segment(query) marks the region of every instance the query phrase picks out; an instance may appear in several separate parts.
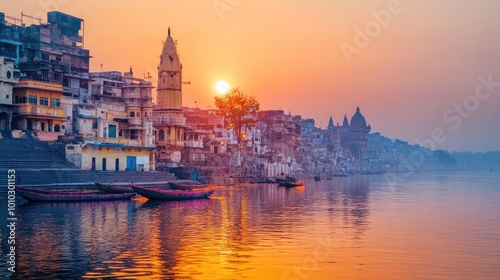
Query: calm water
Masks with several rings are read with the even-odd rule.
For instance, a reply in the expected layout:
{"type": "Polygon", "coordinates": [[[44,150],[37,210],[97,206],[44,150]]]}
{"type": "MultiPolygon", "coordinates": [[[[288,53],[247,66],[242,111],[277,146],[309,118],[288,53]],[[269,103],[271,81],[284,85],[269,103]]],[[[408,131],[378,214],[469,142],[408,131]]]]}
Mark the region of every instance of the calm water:
{"type": "MultiPolygon", "coordinates": [[[[307,181],[304,188],[286,189],[271,185],[257,185],[218,187],[212,199],[183,202],[147,202],[143,200],[89,203],[29,203],[18,208],[17,249],[18,258],[17,271],[13,279],[76,279],[80,278],[137,279],[394,279],[500,279],[500,172],[485,173],[420,173],[394,183],[389,182],[383,175],[370,175],[324,180],[320,182],[307,181]]],[[[1,278],[4,272],[6,245],[2,240],[1,278]]],[[[7,218],[2,208],[2,222],[7,218]]],[[[2,225],[2,237],[6,228],[2,225]]]]}

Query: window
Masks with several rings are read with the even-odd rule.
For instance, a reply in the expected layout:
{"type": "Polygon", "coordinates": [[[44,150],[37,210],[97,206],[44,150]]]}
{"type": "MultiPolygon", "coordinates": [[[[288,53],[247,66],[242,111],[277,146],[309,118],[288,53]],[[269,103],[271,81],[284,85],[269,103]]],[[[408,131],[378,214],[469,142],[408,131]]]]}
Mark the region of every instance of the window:
{"type": "Polygon", "coordinates": [[[49,75],[48,70],[42,70],[41,73],[41,78],[44,80],[48,80],[49,75]]]}
{"type": "Polygon", "coordinates": [[[10,97],[8,93],[6,96],[6,99],[10,99],[8,98],[10,97]]]}
{"type": "Polygon", "coordinates": [[[134,112],[130,112],[130,117],[135,117],[135,113],[134,112]]]}
{"type": "Polygon", "coordinates": [[[6,73],[7,77],[7,79],[11,79],[11,75],[12,75],[10,71],[7,71],[7,75],[6,73]]]}
{"type": "Polygon", "coordinates": [[[29,98],[29,104],[37,105],[37,96],[30,95],[29,98]]]}
{"type": "Polygon", "coordinates": [[[160,130],[159,133],[159,141],[164,141],[165,135],[165,134],[164,130],[160,130]]]}
{"type": "Polygon", "coordinates": [[[15,96],[15,103],[17,104],[22,103],[20,104],[27,103],[27,97],[25,96],[15,96]]]}
{"type": "Polygon", "coordinates": [[[54,107],[60,107],[60,99],[54,98],[52,98],[51,101],[51,106],[54,107]]]}
{"type": "MultiPolygon", "coordinates": [[[[48,106],[48,98],[46,97],[40,97],[40,102],[39,104],[44,106],[48,106]]],[[[31,99],[31,96],[30,97],[31,99]]]]}

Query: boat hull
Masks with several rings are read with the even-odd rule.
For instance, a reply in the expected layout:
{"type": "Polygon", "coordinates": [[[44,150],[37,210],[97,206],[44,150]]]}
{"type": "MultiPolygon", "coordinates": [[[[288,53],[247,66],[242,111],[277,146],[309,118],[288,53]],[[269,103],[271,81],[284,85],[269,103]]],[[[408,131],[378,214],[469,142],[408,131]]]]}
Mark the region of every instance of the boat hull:
{"type": "Polygon", "coordinates": [[[48,194],[67,195],[86,195],[91,194],[94,192],[84,191],[72,191],[60,190],[48,189],[29,187],[25,187],[17,186],[15,191],[24,191],[37,193],[44,194],[48,194]]]}
{"type": "Polygon", "coordinates": [[[304,184],[303,182],[299,181],[297,182],[281,182],[280,181],[279,186],[287,187],[287,188],[303,186],[304,184]]]}
{"type": "Polygon", "coordinates": [[[139,194],[149,199],[154,200],[183,200],[200,199],[207,198],[214,192],[213,190],[207,191],[177,191],[156,189],[140,187],[141,186],[132,186],[133,189],[139,194]]]}
{"type": "Polygon", "coordinates": [[[109,194],[118,194],[131,193],[135,193],[131,186],[117,186],[105,184],[100,184],[102,183],[95,182],[96,186],[103,191],[109,194]]]}
{"type": "Polygon", "coordinates": [[[197,184],[181,183],[169,182],[169,185],[171,189],[176,190],[190,190],[194,189],[205,188],[209,186],[210,185],[204,184],[197,184]]]}
{"type": "Polygon", "coordinates": [[[127,200],[132,198],[136,193],[118,194],[48,194],[26,191],[18,190],[15,192],[25,199],[29,201],[38,202],[60,202],[83,201],[98,201],[121,200],[127,200]]]}

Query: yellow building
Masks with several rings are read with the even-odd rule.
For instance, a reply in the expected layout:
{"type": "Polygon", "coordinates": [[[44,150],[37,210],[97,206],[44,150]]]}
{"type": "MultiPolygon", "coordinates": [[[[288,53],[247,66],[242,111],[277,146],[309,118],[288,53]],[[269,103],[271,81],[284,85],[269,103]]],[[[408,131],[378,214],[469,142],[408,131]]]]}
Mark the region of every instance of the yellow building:
{"type": "Polygon", "coordinates": [[[63,90],[62,85],[51,83],[26,79],[22,79],[14,87],[13,100],[14,108],[12,125],[13,129],[18,129],[26,131],[33,131],[36,136],[41,140],[47,141],[56,140],[58,135],[63,135],[63,129],[62,124],[67,118],[61,105],[63,90]]]}
{"type": "Polygon", "coordinates": [[[70,144],[66,145],[66,159],[76,165],[79,169],[88,170],[133,171],[150,171],[150,152],[155,148],[149,147],[130,146],[117,143],[93,142],[87,142],[76,144],[70,144]]]}

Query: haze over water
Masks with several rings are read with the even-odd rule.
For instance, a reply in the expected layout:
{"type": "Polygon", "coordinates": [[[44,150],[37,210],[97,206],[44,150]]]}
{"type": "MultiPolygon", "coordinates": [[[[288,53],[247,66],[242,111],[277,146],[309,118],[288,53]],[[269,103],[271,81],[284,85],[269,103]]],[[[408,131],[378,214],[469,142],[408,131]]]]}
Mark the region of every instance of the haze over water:
{"type": "MultiPolygon", "coordinates": [[[[89,203],[28,203],[18,208],[17,248],[18,262],[14,279],[134,278],[177,279],[494,279],[500,274],[500,221],[497,216],[500,211],[499,172],[465,173],[416,173],[401,182],[391,183],[382,175],[356,176],[316,182],[307,181],[304,188],[285,189],[272,185],[254,185],[219,187],[211,199],[181,202],[147,202],[143,200],[89,203]]],[[[2,251],[6,251],[6,244],[2,243],[2,251]]]]}

